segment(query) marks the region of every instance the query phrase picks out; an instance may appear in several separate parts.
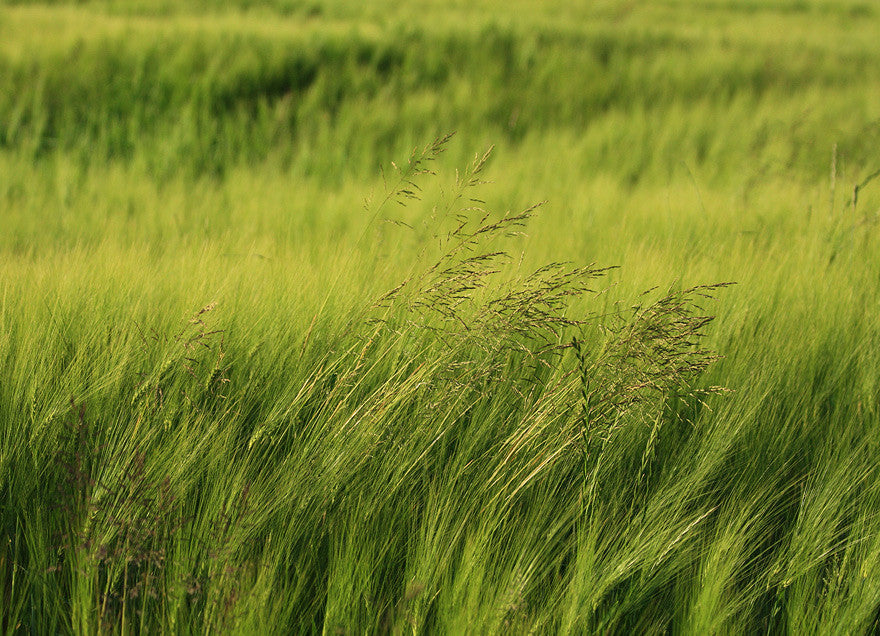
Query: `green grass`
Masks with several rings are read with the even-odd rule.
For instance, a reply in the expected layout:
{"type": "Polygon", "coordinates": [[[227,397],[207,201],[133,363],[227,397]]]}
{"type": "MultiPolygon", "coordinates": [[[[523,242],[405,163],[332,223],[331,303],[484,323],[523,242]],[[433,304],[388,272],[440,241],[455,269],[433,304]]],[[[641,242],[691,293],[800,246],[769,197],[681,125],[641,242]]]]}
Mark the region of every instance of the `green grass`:
{"type": "Polygon", "coordinates": [[[0,632],[11,634],[136,633],[875,633],[880,627],[880,498],[877,429],[880,419],[880,238],[880,154],[880,12],[871,3],[842,0],[596,2],[294,1],[0,2],[0,632]]]}

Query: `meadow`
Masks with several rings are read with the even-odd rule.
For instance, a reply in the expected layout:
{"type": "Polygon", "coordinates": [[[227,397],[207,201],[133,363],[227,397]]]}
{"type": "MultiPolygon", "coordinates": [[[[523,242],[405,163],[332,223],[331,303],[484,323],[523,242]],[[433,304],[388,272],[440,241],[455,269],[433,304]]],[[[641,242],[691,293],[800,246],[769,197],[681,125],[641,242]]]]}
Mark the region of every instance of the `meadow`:
{"type": "Polygon", "coordinates": [[[0,630],[4,634],[548,634],[877,633],[880,629],[880,240],[880,6],[858,0],[397,0],[106,0],[60,1],[0,0],[0,630]]]}

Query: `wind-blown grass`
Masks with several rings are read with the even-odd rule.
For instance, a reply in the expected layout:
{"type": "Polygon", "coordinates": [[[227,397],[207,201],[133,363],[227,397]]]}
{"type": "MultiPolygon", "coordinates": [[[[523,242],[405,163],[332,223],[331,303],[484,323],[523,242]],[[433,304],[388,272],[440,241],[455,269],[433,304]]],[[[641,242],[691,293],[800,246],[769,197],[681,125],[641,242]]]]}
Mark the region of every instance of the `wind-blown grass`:
{"type": "Polygon", "coordinates": [[[3,633],[732,633],[874,633],[879,618],[876,424],[880,418],[876,167],[877,11],[846,0],[616,3],[403,3],[297,2],[188,4],[144,2],[8,3],[0,8],[0,499],[0,628],[3,633]],[[459,132],[382,171],[380,165],[453,128],[459,132]],[[497,150],[469,159],[490,141],[497,150]]]}
{"type": "MultiPolygon", "coordinates": [[[[478,185],[488,154],[461,175],[444,212],[451,222],[438,261],[427,260],[368,311],[355,313],[341,331],[307,335],[299,347],[235,336],[211,323],[215,304],[206,305],[177,329],[131,321],[96,331],[83,322],[77,335],[59,324],[59,348],[42,362],[52,366],[33,377],[62,380],[70,403],[49,402],[33,387],[19,429],[9,429],[7,474],[32,475],[33,482],[15,478],[15,520],[35,534],[6,552],[14,565],[6,588],[12,613],[8,628],[86,631],[258,629],[325,625],[332,629],[448,628],[475,624],[489,630],[551,622],[555,604],[539,607],[547,586],[561,593],[580,574],[575,560],[578,533],[630,497],[622,518],[638,518],[652,487],[655,447],[666,426],[681,427],[699,394],[691,383],[711,360],[697,341],[708,319],[695,314],[694,297],[702,288],[673,292],[641,309],[569,316],[570,301],[590,294],[604,270],[551,264],[520,280],[494,282],[508,258],[495,243],[526,222],[530,212],[496,216],[467,204],[466,192],[478,185]],[[608,497],[606,471],[633,479],[627,491],[608,497]],[[556,516],[536,504],[550,494],[567,502],[556,516]],[[280,382],[275,402],[255,388],[280,382]],[[286,613],[279,615],[272,599],[282,589],[286,613]],[[41,610],[29,620],[23,610],[40,598],[41,610]],[[266,355],[284,356],[270,365],[259,360],[266,355]]],[[[388,200],[416,196],[421,166],[444,148],[439,142],[413,158],[388,200]]],[[[664,536],[670,550],[691,531],[677,526],[681,537],[664,536]]]]}

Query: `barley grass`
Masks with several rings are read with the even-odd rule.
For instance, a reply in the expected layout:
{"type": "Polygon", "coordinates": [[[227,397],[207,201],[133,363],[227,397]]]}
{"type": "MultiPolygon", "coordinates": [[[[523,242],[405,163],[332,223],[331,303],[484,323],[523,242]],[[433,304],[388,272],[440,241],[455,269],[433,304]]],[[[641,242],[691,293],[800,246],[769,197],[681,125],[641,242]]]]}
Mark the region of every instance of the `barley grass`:
{"type": "Polygon", "coordinates": [[[447,2],[166,2],[159,0],[36,3],[18,0],[0,5],[0,631],[6,634],[85,633],[874,633],[880,608],[876,426],[880,417],[877,126],[880,12],[857,0],[615,3],[447,2]]]}

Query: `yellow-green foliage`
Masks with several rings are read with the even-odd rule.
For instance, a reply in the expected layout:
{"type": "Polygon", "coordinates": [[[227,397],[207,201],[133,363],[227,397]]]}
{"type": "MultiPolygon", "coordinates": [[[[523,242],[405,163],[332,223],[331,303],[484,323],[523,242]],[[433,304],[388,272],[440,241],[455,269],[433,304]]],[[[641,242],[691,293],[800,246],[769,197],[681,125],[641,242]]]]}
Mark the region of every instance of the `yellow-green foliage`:
{"type": "Polygon", "coordinates": [[[5,1],[0,11],[0,633],[873,633],[880,629],[878,429],[880,422],[880,176],[880,8],[865,0],[653,0],[649,2],[533,0],[92,0],[64,2],[5,1]]]}

